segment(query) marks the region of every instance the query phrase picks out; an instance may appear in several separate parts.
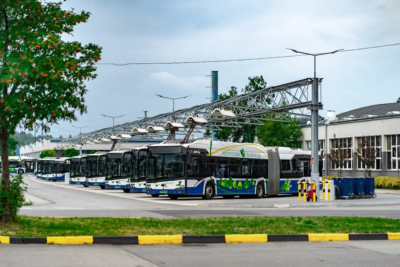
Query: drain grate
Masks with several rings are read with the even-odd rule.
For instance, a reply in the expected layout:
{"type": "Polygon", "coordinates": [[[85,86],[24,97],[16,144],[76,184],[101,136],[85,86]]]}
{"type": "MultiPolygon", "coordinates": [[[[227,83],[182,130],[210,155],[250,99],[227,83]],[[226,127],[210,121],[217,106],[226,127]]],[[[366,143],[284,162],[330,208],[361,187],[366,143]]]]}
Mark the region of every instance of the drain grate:
{"type": "Polygon", "coordinates": [[[196,243],[185,243],[187,244],[182,244],[182,246],[187,247],[204,247],[208,246],[206,244],[196,243]]]}

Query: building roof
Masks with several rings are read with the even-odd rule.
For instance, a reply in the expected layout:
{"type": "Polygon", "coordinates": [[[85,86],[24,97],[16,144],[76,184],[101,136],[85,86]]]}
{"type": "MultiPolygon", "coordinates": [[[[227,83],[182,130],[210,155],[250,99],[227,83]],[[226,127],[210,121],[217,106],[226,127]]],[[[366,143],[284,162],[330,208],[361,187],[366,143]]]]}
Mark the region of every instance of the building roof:
{"type": "Polygon", "coordinates": [[[369,115],[383,116],[387,115],[388,112],[396,111],[400,111],[400,101],[396,101],[398,102],[392,103],[380,104],[363,107],[352,110],[345,112],[336,115],[339,120],[350,117],[351,116],[355,118],[358,118],[363,117],[369,115]]]}

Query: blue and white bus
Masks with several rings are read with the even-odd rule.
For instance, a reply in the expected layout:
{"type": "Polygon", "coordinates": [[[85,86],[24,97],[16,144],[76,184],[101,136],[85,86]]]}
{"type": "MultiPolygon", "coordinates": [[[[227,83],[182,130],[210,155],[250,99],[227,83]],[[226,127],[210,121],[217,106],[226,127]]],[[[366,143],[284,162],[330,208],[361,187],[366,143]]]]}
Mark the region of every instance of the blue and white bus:
{"type": "Polygon", "coordinates": [[[106,166],[106,153],[98,152],[94,154],[88,155],[86,159],[86,178],[84,186],[86,187],[89,186],[100,186],[101,189],[105,189],[106,166]]]}
{"type": "Polygon", "coordinates": [[[221,196],[227,198],[244,195],[251,195],[261,198],[267,195],[294,194],[298,192],[298,182],[310,179],[311,170],[310,165],[311,154],[309,151],[295,150],[283,147],[277,148],[267,148],[258,144],[223,142],[215,141],[199,140],[189,144],[169,143],[149,146],[147,163],[148,173],[146,185],[147,189],[146,193],[156,197],[160,195],[167,195],[172,199],[185,196],[200,196],[204,199],[211,199],[215,196],[221,196]]]}
{"type": "Polygon", "coordinates": [[[131,189],[127,185],[130,181],[132,174],[132,165],[133,156],[132,149],[127,149],[121,148],[120,150],[108,152],[106,155],[107,175],[105,179],[105,189],[122,189],[125,193],[129,193],[131,189]]]}
{"type": "MultiPolygon", "coordinates": [[[[10,156],[9,159],[9,173],[12,174],[22,174],[26,173],[26,169],[25,164],[22,157],[16,156],[10,156]]],[[[2,168],[1,159],[0,160],[0,173],[2,172],[2,168]]]]}
{"type": "Polygon", "coordinates": [[[86,161],[87,155],[79,155],[81,156],[76,156],[71,158],[70,161],[71,166],[70,169],[70,180],[69,184],[79,184],[81,185],[85,184],[86,180],[86,161]]]}
{"type": "MultiPolygon", "coordinates": [[[[129,188],[131,193],[146,193],[146,174],[147,170],[146,165],[147,160],[148,146],[144,147],[136,148],[132,150],[133,154],[132,161],[132,175],[130,181],[127,186],[127,188],[129,188]]],[[[126,191],[128,190],[123,190],[126,191]]]]}
{"type": "Polygon", "coordinates": [[[65,157],[61,158],[52,158],[48,157],[50,158],[44,158],[41,162],[41,167],[42,165],[40,177],[42,179],[56,182],[57,181],[64,181],[65,179],[65,175],[69,172],[70,164],[70,159],[65,157]]]}

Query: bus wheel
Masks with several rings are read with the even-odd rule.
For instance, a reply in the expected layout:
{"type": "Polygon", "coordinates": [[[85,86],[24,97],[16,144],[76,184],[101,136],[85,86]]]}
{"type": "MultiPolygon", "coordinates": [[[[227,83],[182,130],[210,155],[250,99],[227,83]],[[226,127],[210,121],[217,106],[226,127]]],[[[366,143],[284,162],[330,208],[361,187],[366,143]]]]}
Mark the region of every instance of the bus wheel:
{"type": "Polygon", "coordinates": [[[263,183],[259,183],[257,184],[256,193],[256,197],[259,198],[263,198],[265,193],[264,192],[264,188],[263,183]]]}
{"type": "Polygon", "coordinates": [[[105,186],[103,185],[100,186],[101,189],[105,189],[105,186]]]}
{"type": "Polygon", "coordinates": [[[122,190],[126,193],[130,193],[130,189],[124,189],[122,190]]]}
{"type": "Polygon", "coordinates": [[[208,185],[207,183],[205,190],[205,194],[201,197],[204,199],[208,200],[213,198],[215,194],[215,192],[214,185],[210,183],[208,185]]]}
{"type": "Polygon", "coordinates": [[[177,200],[178,198],[178,196],[170,194],[168,194],[168,197],[172,200],[177,200]]]}
{"type": "Polygon", "coordinates": [[[159,194],[151,194],[152,197],[159,197],[159,194]]]}
{"type": "Polygon", "coordinates": [[[89,187],[89,184],[88,186],[86,183],[82,185],[85,187],[89,187]]]}
{"type": "Polygon", "coordinates": [[[18,174],[22,175],[23,173],[24,175],[24,170],[20,169],[19,171],[18,169],[18,174]]]}

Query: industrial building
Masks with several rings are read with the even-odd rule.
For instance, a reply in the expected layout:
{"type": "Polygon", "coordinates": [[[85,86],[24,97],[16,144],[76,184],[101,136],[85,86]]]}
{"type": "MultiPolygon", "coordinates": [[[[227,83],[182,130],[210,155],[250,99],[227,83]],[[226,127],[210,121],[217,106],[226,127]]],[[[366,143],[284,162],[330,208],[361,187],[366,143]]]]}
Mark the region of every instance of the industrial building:
{"type": "MultiPolygon", "coordinates": [[[[374,166],[371,168],[373,177],[380,176],[388,176],[399,177],[400,165],[400,99],[394,103],[379,104],[368,106],[352,110],[336,115],[334,111],[328,110],[326,118],[319,123],[319,150],[325,155],[330,152],[330,148],[335,148],[337,147],[335,142],[339,142],[341,148],[348,149],[350,157],[343,170],[343,175],[352,177],[363,176],[365,167],[361,161],[355,153],[355,149],[361,145],[361,138],[366,137],[371,138],[371,145],[375,146],[377,153],[374,166]]],[[[308,124],[300,126],[303,134],[301,140],[303,149],[311,150],[311,125],[308,124]]],[[[323,175],[332,176],[337,175],[337,166],[324,156],[323,159],[323,175]]]]}

